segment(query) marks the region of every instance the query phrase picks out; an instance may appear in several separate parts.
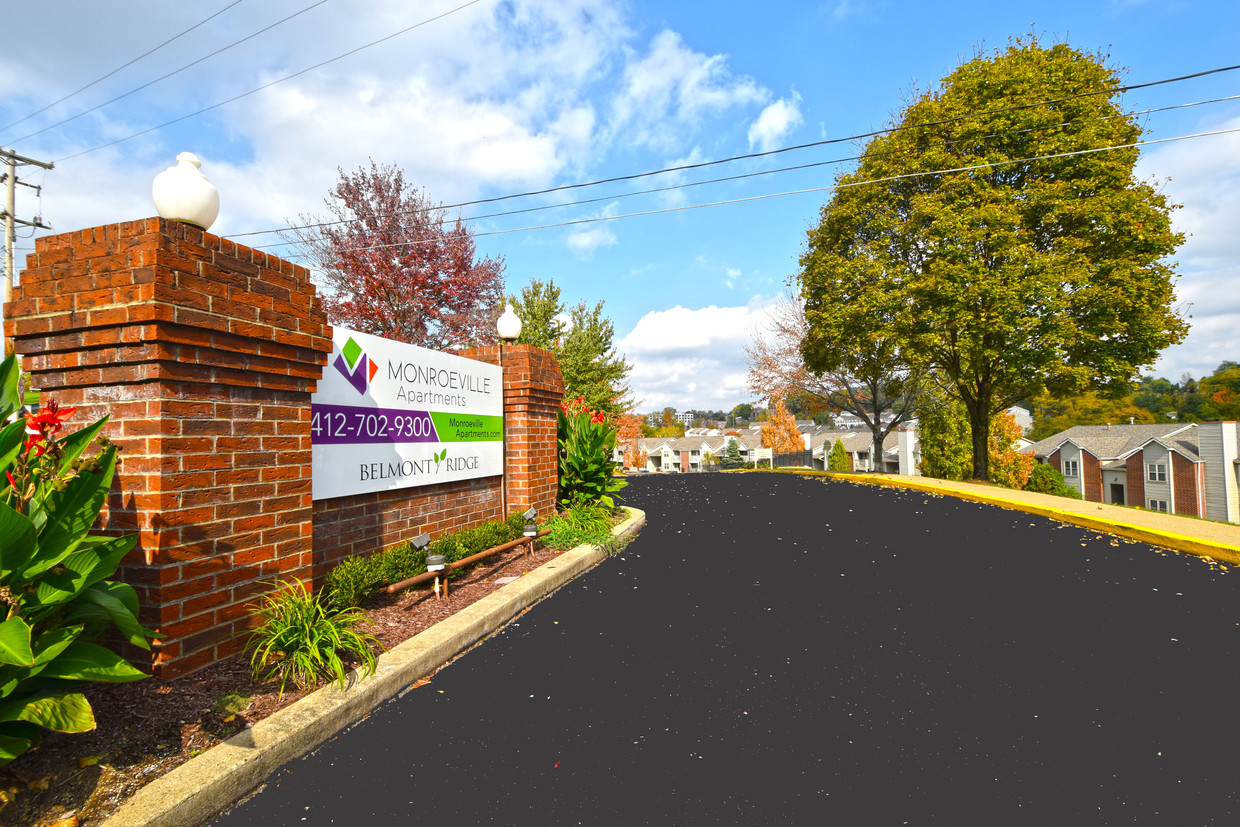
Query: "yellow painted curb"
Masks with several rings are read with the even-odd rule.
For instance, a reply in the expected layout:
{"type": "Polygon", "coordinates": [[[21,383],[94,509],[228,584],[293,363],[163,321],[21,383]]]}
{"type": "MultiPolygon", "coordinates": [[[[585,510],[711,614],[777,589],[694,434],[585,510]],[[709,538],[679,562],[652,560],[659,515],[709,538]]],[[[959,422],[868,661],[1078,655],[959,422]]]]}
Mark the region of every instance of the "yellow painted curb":
{"type": "Polygon", "coordinates": [[[1008,498],[993,493],[966,491],[952,487],[919,483],[905,479],[866,475],[815,471],[806,476],[821,476],[851,482],[899,488],[906,488],[1009,508],[1048,517],[1063,522],[1139,541],[1240,566],[1240,547],[1132,524],[1094,517],[1008,498]]]}

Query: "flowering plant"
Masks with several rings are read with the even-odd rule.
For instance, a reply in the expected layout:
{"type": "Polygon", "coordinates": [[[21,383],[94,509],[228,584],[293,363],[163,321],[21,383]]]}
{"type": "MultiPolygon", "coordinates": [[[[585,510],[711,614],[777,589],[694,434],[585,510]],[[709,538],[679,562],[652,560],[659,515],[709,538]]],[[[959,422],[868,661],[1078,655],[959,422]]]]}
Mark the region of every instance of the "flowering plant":
{"type": "Polygon", "coordinates": [[[106,417],[81,430],[59,437],[64,423],[75,411],[52,403],[32,415],[19,410],[16,360],[12,355],[0,363],[0,424],[0,463],[7,485],[0,494],[0,766],[40,743],[43,728],[63,732],[83,732],[94,728],[93,711],[84,695],[73,689],[84,681],[129,682],[146,676],[114,652],[90,640],[113,624],[130,644],[149,649],[148,634],[137,621],[138,599],[132,586],[108,580],[137,537],[104,537],[87,535],[106,499],[115,469],[116,448],[99,435],[106,417]],[[97,441],[104,446],[100,453],[87,457],[84,451],[97,441]]]}
{"type": "Polygon", "coordinates": [[[562,402],[558,418],[559,491],[557,501],[563,509],[585,504],[600,503],[611,509],[615,507],[611,494],[625,487],[626,481],[614,477],[615,463],[613,457],[616,440],[616,430],[607,423],[606,416],[601,412],[590,410],[581,396],[574,400],[562,402]]]}

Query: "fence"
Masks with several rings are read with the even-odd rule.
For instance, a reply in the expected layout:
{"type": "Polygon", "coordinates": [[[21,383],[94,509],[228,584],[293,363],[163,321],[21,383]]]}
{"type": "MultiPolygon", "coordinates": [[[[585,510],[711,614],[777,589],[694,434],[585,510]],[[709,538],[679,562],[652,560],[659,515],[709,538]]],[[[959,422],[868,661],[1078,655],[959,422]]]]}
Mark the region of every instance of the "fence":
{"type": "MultiPolygon", "coordinates": [[[[552,355],[528,346],[504,347],[505,475],[326,500],[312,501],[310,400],[332,347],[330,330],[306,268],[177,222],[153,218],[39,238],[4,319],[33,387],[78,410],[77,424],[110,415],[105,433],[123,450],[100,529],[107,534],[138,534],[138,544],[123,560],[118,576],[139,591],[142,623],[161,632],[150,665],[161,679],[185,674],[238,652],[253,598],[271,590],[274,578],[318,581],[333,563],[350,554],[373,551],[423,531],[437,534],[502,516],[501,496],[506,486],[508,510],[553,511],[556,485],[555,416],[564,386],[552,355]]],[[[494,364],[501,361],[497,347],[463,350],[460,355],[494,364]]]]}
{"type": "Polygon", "coordinates": [[[813,467],[812,451],[808,450],[790,452],[773,454],[772,460],[775,467],[813,467]]]}

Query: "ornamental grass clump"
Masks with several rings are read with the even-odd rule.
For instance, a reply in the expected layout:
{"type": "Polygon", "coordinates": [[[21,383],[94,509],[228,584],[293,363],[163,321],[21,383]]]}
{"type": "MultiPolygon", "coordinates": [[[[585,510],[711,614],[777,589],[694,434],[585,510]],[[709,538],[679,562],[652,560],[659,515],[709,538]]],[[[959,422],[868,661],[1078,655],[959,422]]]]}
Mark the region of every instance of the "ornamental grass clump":
{"type": "Polygon", "coordinates": [[[261,604],[251,612],[262,621],[249,635],[245,648],[254,650],[251,656],[251,682],[262,683],[278,678],[281,697],[289,681],[302,690],[312,688],[325,678],[335,678],[342,690],[346,686],[346,667],[340,656],[343,652],[361,662],[368,676],[376,672],[376,656],[369,646],[382,644],[371,634],[354,628],[366,618],[360,609],[329,610],[322,605],[318,596],[299,581],[282,581],[275,584],[281,590],[263,597],[261,604]]]}
{"type": "Polygon", "coordinates": [[[558,503],[561,508],[570,508],[577,505],[600,503],[611,509],[616,506],[611,494],[625,487],[628,482],[613,475],[617,464],[613,459],[617,433],[615,428],[609,425],[603,413],[589,409],[581,396],[574,401],[562,403],[557,417],[558,431],[557,435],[559,472],[558,503]]]}
{"type": "Polygon", "coordinates": [[[41,742],[44,729],[68,733],[86,732],[96,727],[91,704],[77,688],[87,681],[126,682],[148,677],[117,654],[94,641],[113,626],[127,643],[147,650],[152,633],[138,624],[138,595],[130,585],[110,580],[123,556],[136,544],[137,536],[105,537],[88,535],[107,497],[115,469],[117,449],[99,435],[107,416],[81,430],[59,437],[64,423],[76,410],[49,402],[37,413],[20,412],[15,356],[0,362],[0,423],[0,465],[6,485],[0,492],[0,765],[5,765],[41,742]],[[98,454],[87,455],[96,442],[104,447],[98,454]]]}

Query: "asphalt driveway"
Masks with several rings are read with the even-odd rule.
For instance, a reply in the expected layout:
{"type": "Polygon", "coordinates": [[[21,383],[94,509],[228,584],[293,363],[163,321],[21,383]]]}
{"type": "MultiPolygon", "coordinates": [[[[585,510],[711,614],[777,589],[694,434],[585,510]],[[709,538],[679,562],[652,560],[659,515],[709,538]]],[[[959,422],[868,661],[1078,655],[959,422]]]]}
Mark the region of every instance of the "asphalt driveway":
{"type": "Polygon", "coordinates": [[[633,477],[626,500],[647,512],[648,525],[628,549],[538,604],[500,634],[270,779],[264,790],[211,822],[218,825],[417,824],[602,825],[1236,824],[1240,813],[1234,770],[1240,735],[1233,702],[1240,687],[1240,573],[1023,513],[922,493],[769,473],[633,477]]]}

